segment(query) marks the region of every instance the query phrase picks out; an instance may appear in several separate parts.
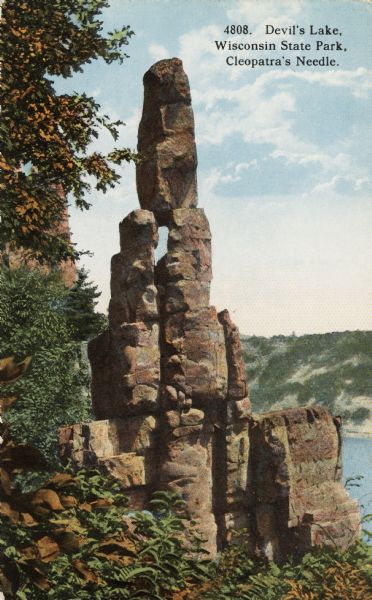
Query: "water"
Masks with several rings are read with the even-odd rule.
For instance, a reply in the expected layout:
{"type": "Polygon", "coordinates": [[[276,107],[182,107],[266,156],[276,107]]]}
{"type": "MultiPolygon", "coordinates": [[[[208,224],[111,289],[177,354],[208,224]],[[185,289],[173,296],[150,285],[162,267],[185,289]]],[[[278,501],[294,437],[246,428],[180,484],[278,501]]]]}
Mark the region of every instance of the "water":
{"type": "MultiPolygon", "coordinates": [[[[349,477],[362,476],[362,479],[359,481],[351,482],[359,485],[348,488],[350,495],[358,501],[363,515],[372,513],[372,438],[359,438],[345,437],[343,440],[343,467],[344,481],[349,477]]],[[[368,529],[372,528],[369,525],[368,529]]]]}

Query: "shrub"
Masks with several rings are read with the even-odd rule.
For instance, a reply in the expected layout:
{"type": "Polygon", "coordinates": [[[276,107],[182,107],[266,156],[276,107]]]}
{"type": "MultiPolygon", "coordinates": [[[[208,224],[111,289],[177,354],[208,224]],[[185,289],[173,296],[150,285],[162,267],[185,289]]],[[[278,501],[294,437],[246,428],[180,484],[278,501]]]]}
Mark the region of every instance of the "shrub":
{"type": "Polygon", "coordinates": [[[32,357],[31,367],[26,375],[8,386],[7,392],[18,397],[16,405],[7,415],[7,419],[11,425],[13,436],[20,441],[34,445],[40,449],[52,464],[58,464],[56,445],[57,429],[62,424],[78,422],[89,417],[88,399],[86,390],[89,384],[89,374],[86,362],[82,356],[81,343],[73,340],[71,328],[64,313],[64,308],[69,292],[64,286],[58,273],[46,274],[38,269],[31,270],[24,268],[10,270],[3,266],[0,271],[0,355],[14,355],[17,359],[27,355],[32,357]]]}

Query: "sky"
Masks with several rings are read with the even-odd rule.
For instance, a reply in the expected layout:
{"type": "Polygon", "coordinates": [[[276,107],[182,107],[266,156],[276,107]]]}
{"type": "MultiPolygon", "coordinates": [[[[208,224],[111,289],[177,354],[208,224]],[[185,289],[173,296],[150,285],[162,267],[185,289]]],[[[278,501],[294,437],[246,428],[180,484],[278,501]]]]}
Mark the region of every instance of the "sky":
{"type": "MultiPolygon", "coordinates": [[[[112,0],[103,15],[106,30],[129,24],[135,33],[127,48],[129,58],[121,65],[94,62],[75,78],[56,83],[60,91],[82,90],[93,96],[107,115],[126,121],[120,135],[120,145],[135,148],[143,98],[142,76],[155,61],[176,56],[182,59],[190,83],[195,120],[198,155],[198,205],[205,209],[212,230],[213,274],[211,302],[219,311],[226,307],[243,334],[267,336],[372,329],[372,237],[371,132],[372,58],[372,3],[355,0],[169,0],[112,0]],[[275,50],[217,50],[216,40],[244,44],[275,43],[275,50]],[[248,34],[224,33],[227,25],[247,25],[248,34]],[[334,60],[334,64],[297,64],[297,55],[309,61],[334,60]],[[293,44],[310,44],[310,50],[282,48],[283,41],[293,44]],[[275,64],[251,66],[253,59],[280,61],[275,64]],[[248,64],[229,65],[237,56],[248,64]],[[337,33],[321,35],[327,28],[337,29],[337,33]]],[[[119,251],[118,223],[138,205],[133,165],[123,167],[121,184],[105,195],[92,191],[88,213],[70,207],[70,225],[77,248],[92,251],[93,256],[81,260],[102,293],[98,309],[106,311],[109,299],[110,257],[119,251]]],[[[94,147],[105,153],[117,145],[104,133],[94,147]]]]}

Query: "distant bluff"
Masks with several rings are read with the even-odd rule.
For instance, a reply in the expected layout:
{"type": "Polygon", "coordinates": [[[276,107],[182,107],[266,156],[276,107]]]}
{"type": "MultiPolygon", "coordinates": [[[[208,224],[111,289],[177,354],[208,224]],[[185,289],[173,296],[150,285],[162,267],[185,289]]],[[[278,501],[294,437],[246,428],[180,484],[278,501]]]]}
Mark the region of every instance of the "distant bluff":
{"type": "Polygon", "coordinates": [[[372,331],[361,330],[298,336],[276,336],[268,338],[255,336],[241,336],[244,360],[248,379],[250,383],[250,397],[253,410],[259,412],[282,409],[315,403],[329,409],[343,418],[344,432],[369,433],[372,437],[372,331]]]}

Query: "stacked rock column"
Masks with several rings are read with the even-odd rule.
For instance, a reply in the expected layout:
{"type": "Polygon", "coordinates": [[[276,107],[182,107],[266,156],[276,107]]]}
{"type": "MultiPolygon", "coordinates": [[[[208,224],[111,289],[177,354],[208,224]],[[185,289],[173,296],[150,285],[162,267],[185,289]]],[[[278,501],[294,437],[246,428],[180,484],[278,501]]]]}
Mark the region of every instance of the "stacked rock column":
{"type": "Polygon", "coordinates": [[[168,221],[169,231],[168,252],[158,265],[156,272],[156,280],[159,291],[161,311],[161,399],[164,418],[163,458],[160,470],[160,484],[166,488],[180,493],[185,500],[189,518],[198,521],[198,531],[206,540],[205,546],[212,555],[216,553],[216,524],[213,512],[212,450],[213,428],[213,409],[226,398],[227,374],[223,329],[218,320],[216,310],[209,306],[209,293],[211,277],[211,254],[209,225],[203,211],[196,208],[170,210],[168,221]]]}
{"type": "Polygon", "coordinates": [[[290,551],[303,552],[332,538],[337,546],[346,546],[357,538],[359,527],[359,512],[340,482],[340,426],[324,408],[293,409],[252,418],[239,335],[226,310],[218,313],[210,304],[210,286],[212,277],[211,234],[205,212],[197,206],[196,166],[197,160],[189,83],[179,58],[157,62],[144,76],[144,105],[138,140],[141,161],[137,166],[137,189],[141,208],[130,213],[120,224],[120,252],[113,257],[111,267],[111,295],[108,330],[90,342],[88,348],[92,369],[92,399],[94,412],[100,421],[62,428],[60,439],[61,454],[78,464],[103,466],[120,480],[133,508],[145,508],[151,491],[161,488],[179,493],[185,499],[188,520],[195,521],[211,556],[233,539],[232,530],[244,528],[253,555],[258,549],[269,558],[280,560],[290,551]],[[158,226],[168,227],[168,242],[166,255],[155,265],[154,251],[158,243],[158,226]]]}
{"type": "Polygon", "coordinates": [[[157,290],[154,284],[154,251],[158,242],[158,231],[153,212],[139,209],[129,214],[120,224],[120,239],[121,251],[111,259],[111,299],[109,309],[109,328],[88,344],[88,352],[92,370],[92,404],[96,417],[104,420],[65,432],[68,438],[63,445],[66,456],[71,454],[76,458],[81,454],[80,461],[84,464],[97,464],[105,468],[120,480],[135,505],[139,508],[144,508],[157,476],[158,460],[158,424],[160,376],[159,320],[157,290]]]}
{"type": "Polygon", "coordinates": [[[216,407],[225,400],[227,388],[227,368],[223,328],[218,320],[216,310],[209,305],[211,277],[211,236],[208,222],[202,209],[197,208],[196,166],[197,162],[194,132],[194,123],[188,79],[178,59],[158,62],[144,76],[145,89],[143,114],[139,130],[139,150],[144,156],[137,168],[137,189],[141,206],[152,210],[159,225],[167,226],[169,231],[167,253],[156,266],[155,279],[160,301],[160,316],[162,440],[159,482],[161,487],[180,493],[185,500],[189,518],[197,521],[199,531],[206,540],[205,548],[215,555],[217,526],[213,512],[212,479],[213,420],[216,407]]]}
{"type": "Polygon", "coordinates": [[[109,329],[89,343],[88,350],[92,368],[92,401],[95,414],[98,418],[125,417],[132,415],[157,413],[159,406],[160,363],[159,340],[159,325],[157,291],[154,285],[154,252],[158,239],[157,228],[154,216],[150,211],[136,210],[129,214],[120,225],[121,252],[113,257],[111,275],[111,300],[109,310],[109,329]]]}

